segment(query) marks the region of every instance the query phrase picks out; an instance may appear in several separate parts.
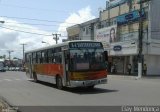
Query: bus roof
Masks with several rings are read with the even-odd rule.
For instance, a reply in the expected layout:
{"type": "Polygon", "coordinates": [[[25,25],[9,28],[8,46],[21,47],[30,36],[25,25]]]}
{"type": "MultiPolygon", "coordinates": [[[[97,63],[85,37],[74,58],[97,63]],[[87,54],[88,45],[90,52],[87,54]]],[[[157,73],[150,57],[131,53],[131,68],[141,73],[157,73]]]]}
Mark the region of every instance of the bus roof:
{"type": "Polygon", "coordinates": [[[52,45],[45,47],[40,48],[28,51],[24,52],[27,53],[29,53],[42,50],[48,49],[56,47],[59,47],[67,45],[72,42],[97,42],[99,41],[89,40],[75,40],[73,41],[68,41],[61,43],[52,45]]]}

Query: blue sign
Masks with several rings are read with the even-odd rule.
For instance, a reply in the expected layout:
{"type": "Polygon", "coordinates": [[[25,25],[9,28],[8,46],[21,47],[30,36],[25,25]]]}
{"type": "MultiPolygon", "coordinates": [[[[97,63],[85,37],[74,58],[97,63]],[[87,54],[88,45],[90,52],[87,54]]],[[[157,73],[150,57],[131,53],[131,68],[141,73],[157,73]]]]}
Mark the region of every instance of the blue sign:
{"type": "Polygon", "coordinates": [[[118,45],[117,45],[113,47],[113,50],[116,51],[121,51],[122,50],[122,46],[118,45]]]}
{"type": "Polygon", "coordinates": [[[69,42],[69,47],[72,48],[103,48],[103,46],[101,42],[71,42],[70,44],[69,42]]]}
{"type": "MultiPolygon", "coordinates": [[[[129,22],[134,22],[139,20],[140,16],[140,14],[138,10],[125,14],[122,15],[117,17],[117,24],[120,25],[127,24],[129,22]]],[[[145,14],[143,9],[142,12],[141,16],[142,18],[145,17],[145,14]]]]}

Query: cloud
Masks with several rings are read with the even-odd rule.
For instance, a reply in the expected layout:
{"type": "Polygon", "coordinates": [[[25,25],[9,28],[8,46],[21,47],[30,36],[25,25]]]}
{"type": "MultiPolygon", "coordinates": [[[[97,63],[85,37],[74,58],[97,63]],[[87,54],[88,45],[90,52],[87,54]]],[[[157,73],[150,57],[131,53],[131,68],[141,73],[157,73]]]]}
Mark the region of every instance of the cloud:
{"type": "Polygon", "coordinates": [[[23,51],[22,49],[22,45],[19,45],[23,43],[28,44],[25,46],[25,50],[29,50],[42,47],[47,45],[40,43],[43,41],[48,42],[50,44],[55,44],[55,40],[54,42],[52,35],[52,32],[49,32],[41,30],[39,28],[28,25],[21,24],[18,22],[10,19],[4,18],[0,18],[1,21],[5,20],[5,22],[4,24],[0,24],[0,55],[4,55],[4,54],[8,56],[7,50],[12,50],[15,52],[12,52],[12,58],[15,57],[22,58],[23,51]],[[31,32],[39,34],[51,35],[52,36],[50,36],[38,35],[26,33],[20,32],[18,31],[31,32]]]}
{"type": "Polygon", "coordinates": [[[73,25],[82,23],[90,20],[95,18],[96,17],[91,14],[91,9],[88,5],[86,8],[81,9],[77,12],[75,13],[71,13],[69,17],[65,20],[65,22],[60,24],[58,30],[60,32],[65,32],[61,35],[63,35],[67,36],[66,28],[73,25]]]}
{"type": "MultiPolygon", "coordinates": [[[[11,53],[11,57],[13,58],[14,57],[22,58],[23,54],[23,53],[22,45],[19,44],[25,43],[28,45],[25,45],[25,51],[34,49],[46,46],[46,44],[42,44],[42,41],[48,42],[50,45],[55,44],[55,40],[53,40],[52,32],[45,31],[41,30],[37,27],[29,25],[24,24],[20,24],[20,22],[10,19],[1,17],[0,20],[1,21],[5,21],[4,25],[0,23],[0,55],[4,55],[5,54],[8,58],[8,54],[7,52],[8,50],[12,50],[15,51],[11,53]],[[33,33],[52,35],[50,36],[38,35],[26,33],[20,32],[18,31],[31,32],[35,32],[33,33]]],[[[60,24],[58,29],[57,29],[59,33],[61,33],[62,36],[60,40],[59,39],[59,43],[63,41],[61,40],[68,37],[63,37],[66,36],[67,36],[66,28],[70,26],[84,22],[92,19],[96,17],[91,14],[91,9],[88,5],[88,7],[81,9],[78,11],[74,13],[71,13],[68,18],[63,22],[65,23],[60,24]],[[63,32],[65,33],[62,33],[63,32]]]]}

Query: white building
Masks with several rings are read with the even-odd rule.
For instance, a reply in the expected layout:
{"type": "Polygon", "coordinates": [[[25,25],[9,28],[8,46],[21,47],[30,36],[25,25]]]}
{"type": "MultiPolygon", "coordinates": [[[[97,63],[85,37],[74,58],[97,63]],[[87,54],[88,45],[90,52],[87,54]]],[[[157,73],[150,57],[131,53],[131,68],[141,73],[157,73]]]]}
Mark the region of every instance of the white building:
{"type": "Polygon", "coordinates": [[[127,73],[127,65],[130,64],[132,65],[132,73],[138,74],[137,73],[138,69],[138,65],[139,41],[139,17],[143,18],[143,43],[142,41],[143,48],[142,46],[143,52],[143,63],[147,64],[147,75],[160,75],[160,24],[159,19],[160,21],[160,0],[152,0],[150,1],[146,0],[142,0],[143,2],[143,9],[141,17],[139,12],[140,6],[137,2],[139,1],[137,0],[133,0],[132,2],[128,2],[128,0],[118,0],[116,3],[115,0],[114,3],[106,3],[108,4],[106,8],[106,10],[100,12],[100,17],[101,28],[96,31],[95,39],[97,40],[101,40],[104,42],[105,48],[109,51],[110,61],[111,64],[116,64],[118,74],[119,73],[127,73]],[[111,43],[110,34],[110,30],[114,27],[116,36],[115,37],[115,41],[111,43]],[[99,36],[101,35],[102,37],[99,36]]]}
{"type": "MultiPolygon", "coordinates": [[[[137,75],[138,67],[139,42],[139,22],[140,18],[143,18],[143,36],[142,45],[143,63],[147,64],[147,75],[160,75],[160,0],[142,0],[143,1],[142,5],[143,11],[142,9],[142,13],[140,16],[140,4],[138,3],[140,0],[111,0],[115,2],[106,2],[106,9],[102,11],[100,11],[99,17],[99,21],[96,22],[98,23],[94,23],[94,40],[101,41],[103,42],[104,47],[109,53],[109,59],[110,65],[112,64],[116,64],[118,74],[119,73],[127,74],[127,65],[130,64],[132,65],[132,74],[133,74],[137,75]]],[[[81,32],[80,28],[78,33],[79,37],[83,37],[81,32]]],[[[85,38],[80,38],[83,39],[87,39],[85,38]]],[[[72,34],[70,33],[68,32],[68,34],[72,34]]]]}

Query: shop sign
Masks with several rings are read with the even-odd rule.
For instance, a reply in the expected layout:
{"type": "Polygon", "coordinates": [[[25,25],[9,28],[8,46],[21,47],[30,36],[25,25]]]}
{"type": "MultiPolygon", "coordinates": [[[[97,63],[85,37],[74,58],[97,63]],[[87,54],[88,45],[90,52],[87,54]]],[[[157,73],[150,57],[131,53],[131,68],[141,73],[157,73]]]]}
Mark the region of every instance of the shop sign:
{"type": "Polygon", "coordinates": [[[130,32],[132,33],[128,33],[120,35],[120,40],[123,41],[137,40],[138,40],[138,38],[139,34],[138,36],[139,32],[130,32]]]}
{"type": "Polygon", "coordinates": [[[117,45],[113,47],[113,50],[116,51],[121,51],[122,50],[122,46],[118,45],[117,45]]]}
{"type": "MultiPolygon", "coordinates": [[[[140,16],[140,14],[138,10],[136,10],[129,13],[125,14],[124,14],[120,16],[117,17],[117,24],[120,25],[127,24],[129,22],[134,22],[139,20],[140,16]]],[[[144,18],[145,16],[144,10],[142,10],[142,12],[141,17],[144,18]]]]}

